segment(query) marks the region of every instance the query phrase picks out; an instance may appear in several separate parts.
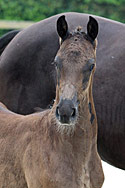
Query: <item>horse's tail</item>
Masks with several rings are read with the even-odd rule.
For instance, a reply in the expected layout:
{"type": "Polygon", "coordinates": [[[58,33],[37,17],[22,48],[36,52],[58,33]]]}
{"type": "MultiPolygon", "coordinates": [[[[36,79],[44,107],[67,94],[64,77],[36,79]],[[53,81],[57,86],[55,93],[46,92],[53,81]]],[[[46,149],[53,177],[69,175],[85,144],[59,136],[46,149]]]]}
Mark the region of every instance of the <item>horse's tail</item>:
{"type": "Polygon", "coordinates": [[[2,54],[4,50],[10,42],[21,30],[14,30],[12,31],[11,31],[7,33],[0,38],[0,56],[2,54]]]}

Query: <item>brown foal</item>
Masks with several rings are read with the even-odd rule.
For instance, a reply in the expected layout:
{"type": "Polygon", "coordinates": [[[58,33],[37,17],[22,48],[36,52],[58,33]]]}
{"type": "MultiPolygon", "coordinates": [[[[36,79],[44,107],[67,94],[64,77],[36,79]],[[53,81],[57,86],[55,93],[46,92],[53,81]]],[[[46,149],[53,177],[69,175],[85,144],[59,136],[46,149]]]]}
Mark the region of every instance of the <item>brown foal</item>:
{"type": "Polygon", "coordinates": [[[25,116],[16,114],[8,110],[1,103],[0,110],[0,188],[101,188],[104,180],[100,157],[97,152],[97,123],[92,94],[92,88],[93,76],[95,69],[95,61],[96,57],[95,53],[96,49],[96,39],[98,32],[98,23],[94,18],[90,17],[87,26],[87,34],[85,34],[79,26],[76,30],[71,33],[68,32],[68,25],[65,19],[65,16],[61,16],[57,21],[57,32],[61,39],[61,46],[55,58],[54,64],[56,65],[57,76],[56,99],[52,109],[37,113],[25,116]]]}

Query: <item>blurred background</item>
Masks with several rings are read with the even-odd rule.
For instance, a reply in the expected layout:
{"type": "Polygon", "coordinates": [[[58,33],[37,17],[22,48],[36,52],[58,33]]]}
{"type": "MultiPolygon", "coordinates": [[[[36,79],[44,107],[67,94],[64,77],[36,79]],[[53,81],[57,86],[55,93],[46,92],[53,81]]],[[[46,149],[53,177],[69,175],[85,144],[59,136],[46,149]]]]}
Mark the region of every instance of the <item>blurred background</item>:
{"type": "Polygon", "coordinates": [[[64,12],[71,12],[71,11],[84,13],[88,13],[109,18],[114,20],[119,21],[124,23],[125,19],[125,0],[0,0],[0,36],[9,31],[14,29],[23,28],[33,23],[29,21],[33,21],[35,22],[49,17],[56,14],[64,12]],[[19,22],[21,21],[27,21],[29,22],[19,22]],[[13,21],[19,21],[17,22],[11,22],[13,21]]]}

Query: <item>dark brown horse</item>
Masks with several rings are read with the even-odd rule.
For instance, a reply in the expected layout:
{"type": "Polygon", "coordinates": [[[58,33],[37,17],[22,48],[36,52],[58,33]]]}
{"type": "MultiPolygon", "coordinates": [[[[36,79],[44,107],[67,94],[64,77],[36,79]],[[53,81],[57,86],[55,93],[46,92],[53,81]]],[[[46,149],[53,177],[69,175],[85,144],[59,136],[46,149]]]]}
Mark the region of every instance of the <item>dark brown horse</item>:
{"type": "MultiPolygon", "coordinates": [[[[57,15],[37,23],[22,31],[14,38],[1,55],[0,66],[0,100],[10,109],[15,112],[23,114],[28,114],[34,112],[34,108],[37,107],[45,108],[52,103],[55,96],[55,69],[53,61],[59,47],[59,43],[55,27],[56,21],[60,15],[57,15]]],[[[123,169],[125,169],[125,102],[125,62],[125,43],[124,39],[125,33],[125,25],[120,23],[103,18],[95,16],[99,23],[100,27],[100,31],[98,37],[97,60],[97,67],[95,75],[93,91],[99,128],[98,141],[98,148],[100,155],[103,159],[111,164],[123,169]]],[[[66,15],[69,27],[69,31],[72,31],[78,25],[82,25],[84,30],[85,30],[88,19],[88,15],[76,13],[66,13],[66,15]]]]}
{"type": "Polygon", "coordinates": [[[8,110],[2,105],[0,107],[0,186],[8,188],[14,187],[15,188],[101,188],[103,183],[104,179],[101,163],[101,161],[97,152],[97,120],[93,102],[92,91],[92,84],[96,58],[95,55],[96,45],[96,41],[95,39],[98,33],[98,24],[96,20],[91,17],[87,25],[87,34],[84,33],[81,28],[77,28],[74,32],[70,33],[68,30],[68,26],[64,16],[61,16],[57,21],[57,31],[62,40],[62,44],[57,54],[54,62],[57,70],[57,76],[56,99],[52,109],[26,116],[16,114],[8,110]]]}
{"type": "Polygon", "coordinates": [[[10,42],[20,31],[21,30],[14,30],[12,31],[11,31],[7,33],[1,37],[0,38],[0,56],[4,50],[10,42]]]}

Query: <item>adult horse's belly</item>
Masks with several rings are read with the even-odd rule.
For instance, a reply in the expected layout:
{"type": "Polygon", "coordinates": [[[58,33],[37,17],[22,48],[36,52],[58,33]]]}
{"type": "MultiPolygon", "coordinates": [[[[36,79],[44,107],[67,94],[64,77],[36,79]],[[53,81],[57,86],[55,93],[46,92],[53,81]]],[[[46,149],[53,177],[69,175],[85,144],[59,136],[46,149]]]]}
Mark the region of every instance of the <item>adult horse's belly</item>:
{"type": "MultiPolygon", "coordinates": [[[[28,114],[33,112],[35,107],[45,108],[51,103],[55,96],[55,89],[54,78],[55,74],[54,67],[52,63],[59,47],[58,39],[55,28],[56,21],[60,14],[35,24],[19,33],[10,43],[1,55],[0,66],[0,100],[12,111],[23,114],[28,114]]],[[[110,20],[95,16],[99,23],[100,29],[98,38],[97,57],[97,67],[94,80],[94,86],[93,91],[96,111],[97,113],[99,131],[98,138],[98,145],[99,153],[104,160],[117,167],[125,169],[125,25],[110,20]]],[[[69,13],[65,13],[69,26],[70,24],[69,31],[80,25],[85,27],[88,20],[88,15],[84,14],[69,13]]]]}

